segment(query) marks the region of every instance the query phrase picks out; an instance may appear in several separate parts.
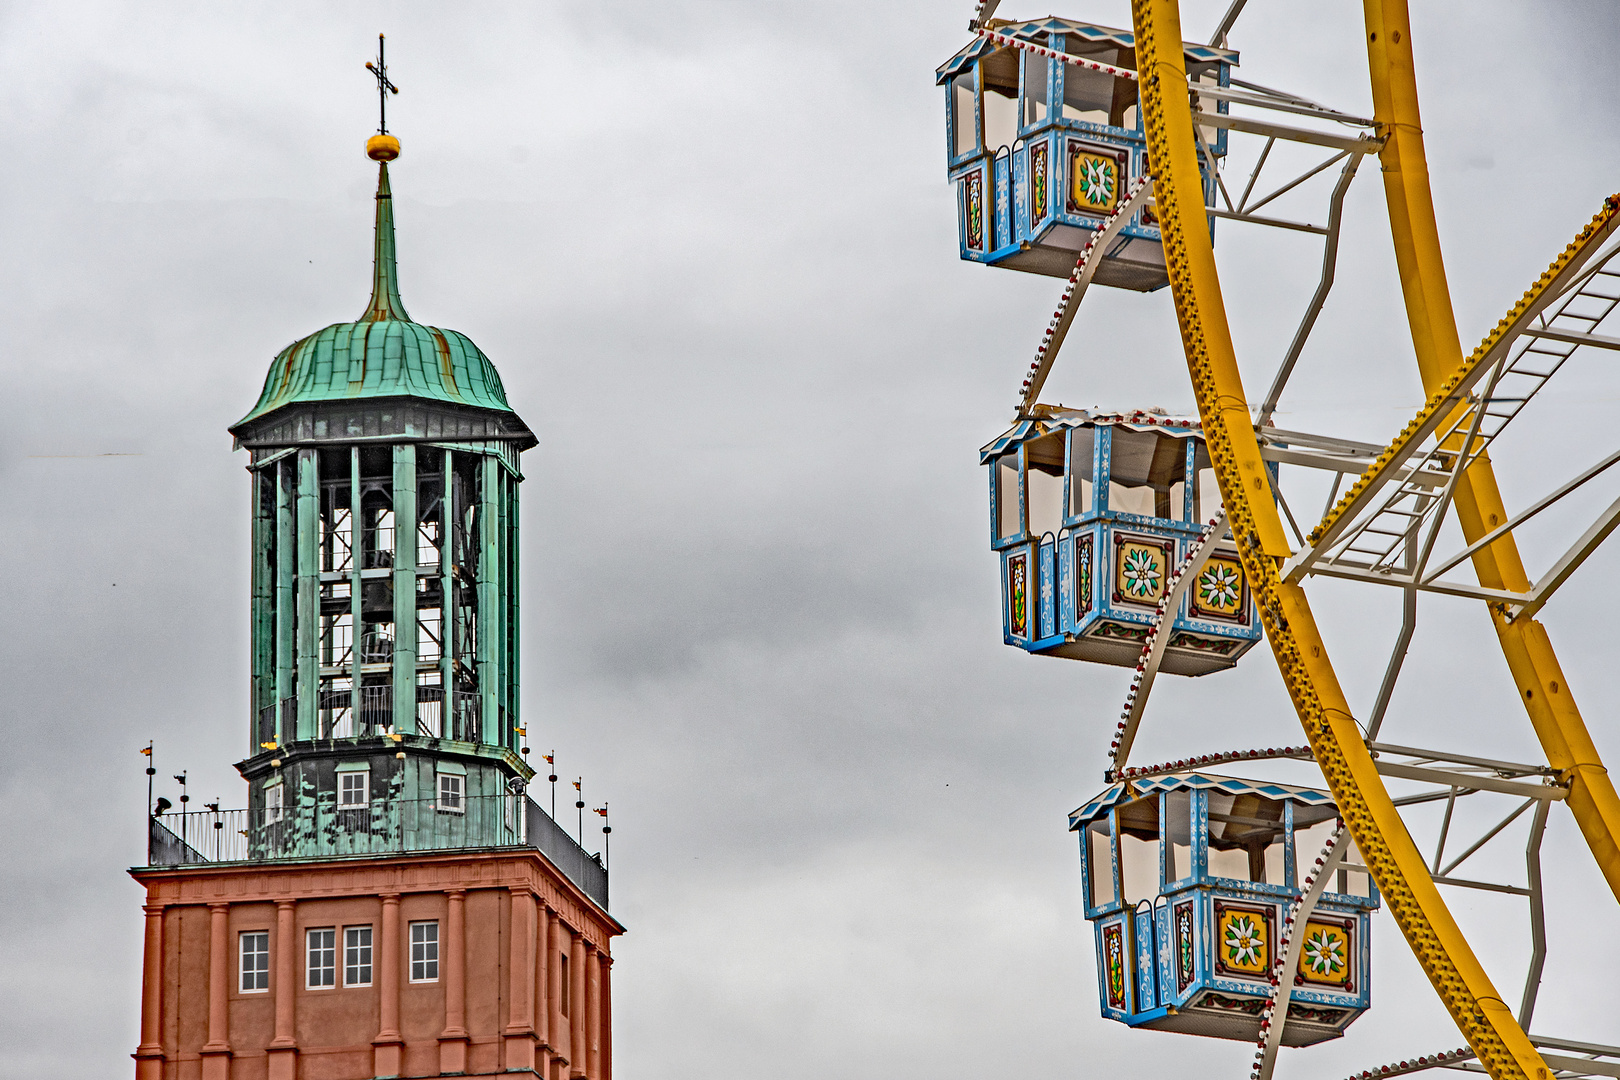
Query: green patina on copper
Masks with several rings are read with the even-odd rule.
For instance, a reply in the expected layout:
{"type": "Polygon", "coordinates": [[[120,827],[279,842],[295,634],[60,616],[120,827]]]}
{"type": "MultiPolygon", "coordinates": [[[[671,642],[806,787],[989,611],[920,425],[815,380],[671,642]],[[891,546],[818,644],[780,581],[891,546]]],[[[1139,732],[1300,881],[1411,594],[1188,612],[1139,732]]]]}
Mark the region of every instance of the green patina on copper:
{"type": "Polygon", "coordinates": [[[399,294],[391,194],[386,163],[380,163],[377,189],[373,294],[365,312],[358,321],[331,325],[290,345],[279,354],[271,366],[257,404],[232,430],[290,405],[370,398],[406,397],[511,413],[497,369],[474,343],[460,332],[419,324],[410,319],[399,294]]]}

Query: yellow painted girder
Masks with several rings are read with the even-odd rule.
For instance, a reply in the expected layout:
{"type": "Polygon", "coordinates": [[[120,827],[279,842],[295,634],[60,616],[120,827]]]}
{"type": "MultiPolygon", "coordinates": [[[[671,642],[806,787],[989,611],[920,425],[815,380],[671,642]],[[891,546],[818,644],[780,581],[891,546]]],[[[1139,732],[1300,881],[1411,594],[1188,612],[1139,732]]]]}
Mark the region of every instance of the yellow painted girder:
{"type": "Polygon", "coordinates": [[[1620,226],[1620,196],[1611,196],[1597,213],[1466,359],[1435,387],[1423,407],[1348,490],[1306,538],[1313,545],[1346,516],[1362,508],[1365,494],[1372,486],[1405,465],[1434,430],[1467,430],[1463,421],[1469,410],[1459,390],[1485,366],[1496,363],[1524,329],[1556,296],[1571,274],[1578,274],[1585,262],[1620,226]]]}
{"type": "MultiPolygon", "coordinates": [[[[1423,144],[1406,0],[1363,0],[1375,118],[1386,141],[1380,157],[1399,272],[1420,374],[1427,393],[1438,394],[1448,378],[1464,363],[1441,252],[1423,144]]],[[[1504,606],[1491,604],[1491,616],[1520,697],[1548,759],[1570,789],[1567,804],[1613,893],[1620,899],[1620,799],[1579,712],[1544,627],[1533,619],[1510,620],[1504,606]]],[[[1465,539],[1470,545],[1508,519],[1488,456],[1483,453],[1464,474],[1455,491],[1454,506],[1465,539]]],[[[1472,557],[1481,586],[1526,593],[1531,586],[1513,535],[1507,532],[1472,557]]],[[[1593,231],[1609,232],[1614,210],[1611,203],[1583,235],[1589,245],[1593,231]]]]}
{"type": "Polygon", "coordinates": [[[1209,238],[1190,115],[1177,0],[1133,0],[1132,6],[1149,154],[1170,281],[1193,387],[1232,530],[1274,654],[1312,749],[1358,848],[1423,969],[1479,1059],[1494,1077],[1546,1080],[1546,1068],[1491,983],[1446,906],[1378,774],[1332,668],[1302,588],[1280,582],[1278,566],[1290,553],[1257,444],[1236,360],[1209,238]]]}

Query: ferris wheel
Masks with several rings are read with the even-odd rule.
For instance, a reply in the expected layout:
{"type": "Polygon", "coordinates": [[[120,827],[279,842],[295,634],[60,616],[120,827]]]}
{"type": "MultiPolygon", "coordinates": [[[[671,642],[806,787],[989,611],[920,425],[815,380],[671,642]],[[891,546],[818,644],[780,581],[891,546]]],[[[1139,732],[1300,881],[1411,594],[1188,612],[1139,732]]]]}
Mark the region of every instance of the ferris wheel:
{"type": "Polygon", "coordinates": [[[1080,845],[1086,916],[1095,926],[1101,1015],[1134,1027],[1254,1041],[1254,1080],[1269,1080],[1280,1048],[1334,1039],[1369,1008],[1371,913],[1385,904],[1466,1043],[1367,1069],[1352,1080],[1442,1068],[1516,1078],[1620,1076],[1620,1047],[1545,1034],[1534,1010],[1548,953],[1540,846],[1551,815],[1568,813],[1615,897],[1620,900],[1620,802],[1537,614],[1620,523],[1620,499],[1546,557],[1547,570],[1532,579],[1519,547],[1527,524],[1620,463],[1618,450],[1510,511],[1492,470],[1497,440],[1578,351],[1620,350],[1620,196],[1592,197],[1596,212],[1472,352],[1463,352],[1443,265],[1421,129],[1405,0],[1370,0],[1364,10],[1374,115],[1365,118],[1240,77],[1241,57],[1226,40],[1246,1],[1235,0],[1207,42],[1186,41],[1176,0],[1133,0],[1129,30],[1064,18],[1002,20],[985,0],[968,25],[973,39],[936,71],[946,92],[947,150],[963,260],[1066,280],[1016,396],[1014,425],[980,450],[989,474],[992,546],[1000,561],[1003,640],[1032,654],[1134,669],[1109,745],[1105,790],[1070,815],[1080,845]],[[1333,285],[1346,193],[1369,157],[1382,182],[1410,335],[1427,401],[1381,444],[1277,427],[1274,421],[1333,285]],[[1417,746],[1389,713],[1425,595],[1483,604],[1518,694],[1490,722],[1529,725],[1546,760],[1487,758],[1477,743],[1417,746]],[[1148,292],[1168,287],[1197,413],[1101,412],[1044,404],[1039,396],[1092,285],[1148,292]],[[1157,675],[1201,675],[1235,666],[1264,636],[1305,734],[1303,745],[1208,752],[1153,766],[1128,761],[1157,675]],[[1214,252],[1214,230],[1240,227],[1320,238],[1319,278],[1258,400],[1243,385],[1214,252]],[[1308,595],[1319,578],[1398,592],[1402,610],[1374,696],[1353,707],[1336,673],[1308,595]],[[1519,986],[1496,986],[1448,903],[1460,889],[1522,897],[1528,957],[1519,986]],[[1315,762],[1326,790],[1227,775],[1282,758],[1315,762]],[[1479,870],[1481,850],[1522,840],[1522,875],[1479,870]],[[1461,814],[1458,807],[1495,803],[1501,812],[1461,814]],[[1319,522],[1305,512],[1310,504],[1327,489],[1319,522]],[[1303,220],[1284,209],[1319,199],[1303,220]],[[1226,171],[1243,144],[1243,173],[1226,171]]]}

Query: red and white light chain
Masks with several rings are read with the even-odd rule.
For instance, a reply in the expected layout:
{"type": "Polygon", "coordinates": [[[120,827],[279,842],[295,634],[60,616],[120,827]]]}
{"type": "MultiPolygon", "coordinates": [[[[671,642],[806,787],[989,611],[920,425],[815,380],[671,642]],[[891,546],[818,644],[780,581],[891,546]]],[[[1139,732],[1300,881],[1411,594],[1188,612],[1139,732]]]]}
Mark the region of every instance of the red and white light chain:
{"type": "Polygon", "coordinates": [[[1173,622],[1173,618],[1166,620],[1167,609],[1177,585],[1194,560],[1194,554],[1207,540],[1222,518],[1217,514],[1201,531],[1197,540],[1189,546],[1189,553],[1166,582],[1163,594],[1150,620],[1152,629],[1145,643],[1126,696],[1120,720],[1110,744],[1109,755],[1111,765],[1109,772],[1113,771],[1120,745],[1135,706],[1136,699],[1145,676],[1147,662],[1158,638],[1173,622]]]}
{"type": "Polygon", "coordinates": [[[1344,824],[1341,819],[1314,861],[1311,871],[1300,883],[1300,895],[1290,906],[1283,922],[1279,936],[1277,952],[1269,980],[1271,989],[1266,1005],[1261,1015],[1255,1060],[1250,1072],[1250,1080],[1260,1080],[1273,1014],[1277,1003],[1281,979],[1289,953],[1289,944],[1296,928],[1295,923],[1306,895],[1310,893],[1318,876],[1322,873],[1328,858],[1344,830],[1344,824]]]}
{"type": "Polygon", "coordinates": [[[1140,79],[1138,72],[1092,61],[995,31],[981,27],[976,30],[977,35],[1003,46],[1021,49],[1075,66],[1135,81],[1140,79]]]}
{"type": "Polygon", "coordinates": [[[1129,413],[1095,414],[1089,418],[1095,423],[1119,423],[1197,429],[1202,429],[1202,421],[1197,418],[1168,417],[1136,409],[1129,413]]]}
{"type": "Polygon", "coordinates": [[[1241,760],[1261,760],[1283,758],[1312,759],[1313,753],[1309,746],[1267,748],[1262,750],[1232,751],[1202,755],[1151,766],[1119,768],[1112,773],[1112,780],[1117,781],[1141,779],[1178,772],[1200,766],[1216,765],[1241,760]]]}
{"type": "Polygon", "coordinates": [[[1117,208],[1091,236],[1079,256],[1062,292],[1058,309],[1054,313],[1044,333],[1028,372],[1021,386],[1021,396],[1027,394],[1052,344],[1055,333],[1066,314],[1084,269],[1100,239],[1127,208],[1131,206],[1131,201],[1145,184],[1151,182],[1152,177],[1144,176],[1139,178],[1117,208]]]}
{"type": "Polygon", "coordinates": [[[1471,1049],[1464,1047],[1456,1050],[1427,1055],[1352,1074],[1345,1080],[1379,1080],[1435,1067],[1448,1065],[1471,1059],[1476,1056],[1471,1049]]]}

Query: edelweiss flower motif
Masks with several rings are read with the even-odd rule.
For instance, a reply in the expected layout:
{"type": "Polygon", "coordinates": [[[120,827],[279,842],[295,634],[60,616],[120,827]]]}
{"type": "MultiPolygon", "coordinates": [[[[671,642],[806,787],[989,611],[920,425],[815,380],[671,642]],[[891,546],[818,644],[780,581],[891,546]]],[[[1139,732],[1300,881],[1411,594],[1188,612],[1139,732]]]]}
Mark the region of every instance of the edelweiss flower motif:
{"type": "Polygon", "coordinates": [[[1123,565],[1123,573],[1127,592],[1134,597],[1148,598],[1157,593],[1162,574],[1159,560],[1151,551],[1141,548],[1135,548],[1126,554],[1123,565]]]}
{"type": "Polygon", "coordinates": [[[1319,930],[1310,934],[1307,938],[1303,954],[1311,971],[1317,975],[1332,976],[1345,969],[1344,942],[1343,938],[1325,931],[1319,930]]]}
{"type": "Polygon", "coordinates": [[[1241,578],[1237,569],[1227,564],[1217,563],[1209,565],[1198,578],[1199,600],[1203,606],[1216,609],[1236,608],[1239,600],[1241,578]]]}
{"type": "Polygon", "coordinates": [[[1254,920],[1248,916],[1237,916],[1228,923],[1225,934],[1225,945],[1228,951],[1228,959],[1234,963],[1256,965],[1262,962],[1260,951],[1263,943],[1254,920]]]}
{"type": "Polygon", "coordinates": [[[1097,158],[1084,158],[1080,163],[1080,181],[1083,195],[1086,200],[1094,205],[1101,206],[1111,204],[1115,198],[1116,184],[1115,170],[1108,161],[1097,158]]]}

